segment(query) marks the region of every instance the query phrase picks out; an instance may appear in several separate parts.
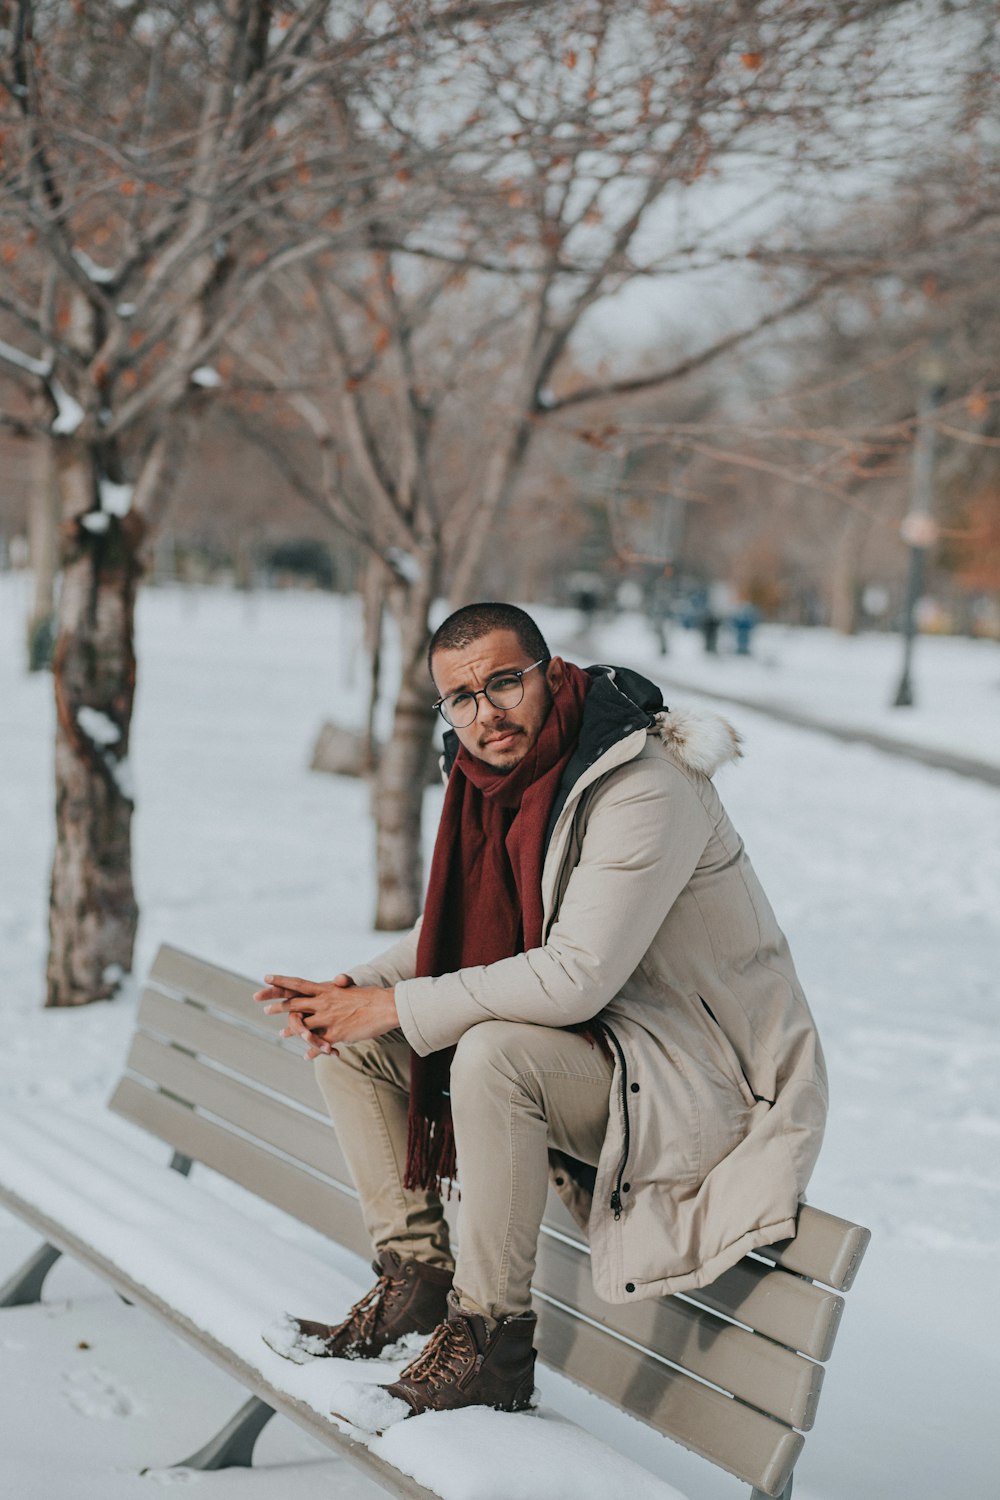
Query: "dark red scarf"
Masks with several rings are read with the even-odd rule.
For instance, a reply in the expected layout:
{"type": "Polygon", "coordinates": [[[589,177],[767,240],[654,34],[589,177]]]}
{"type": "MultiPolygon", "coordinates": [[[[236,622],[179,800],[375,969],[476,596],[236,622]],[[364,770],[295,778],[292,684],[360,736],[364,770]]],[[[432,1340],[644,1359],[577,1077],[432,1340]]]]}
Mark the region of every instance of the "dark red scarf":
{"type": "MultiPolygon", "coordinates": [[[[450,776],[434,850],[417,953],[416,977],[443,975],[466,967],[490,964],[542,944],[541,878],[547,826],[562,774],[577,744],[589,678],[579,667],[566,663],[562,682],[534,747],[510,773],[501,774],[460,747],[450,776]]],[[[412,1054],[405,1187],[439,1191],[443,1179],[455,1179],[456,1163],[448,1087],[453,1048],[422,1057],[412,1054]]]]}

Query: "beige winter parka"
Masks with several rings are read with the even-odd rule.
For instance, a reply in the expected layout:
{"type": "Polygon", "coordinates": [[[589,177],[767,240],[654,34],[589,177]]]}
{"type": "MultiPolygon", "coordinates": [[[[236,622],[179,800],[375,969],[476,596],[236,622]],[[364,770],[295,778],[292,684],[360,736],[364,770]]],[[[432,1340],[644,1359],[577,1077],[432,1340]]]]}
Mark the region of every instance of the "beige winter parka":
{"type": "Polygon", "coordinates": [[[591,1196],[560,1169],[565,1200],[589,1236],[595,1292],[611,1303],[707,1285],[750,1250],[793,1235],[797,1210],[821,1143],[828,1099],[821,1046],[782,932],[710,778],[716,767],[740,754],[731,726],[712,714],[663,711],[658,689],[633,672],[595,667],[578,751],[564,778],[543,867],[544,945],[496,963],[432,978],[413,978],[418,927],[371,964],[351,971],[356,983],[394,984],[401,1027],[413,1050],[422,1055],[453,1045],[471,1025],[495,1018],[559,1027],[596,1018],[603,1026],[615,1059],[609,1125],[591,1196]]]}

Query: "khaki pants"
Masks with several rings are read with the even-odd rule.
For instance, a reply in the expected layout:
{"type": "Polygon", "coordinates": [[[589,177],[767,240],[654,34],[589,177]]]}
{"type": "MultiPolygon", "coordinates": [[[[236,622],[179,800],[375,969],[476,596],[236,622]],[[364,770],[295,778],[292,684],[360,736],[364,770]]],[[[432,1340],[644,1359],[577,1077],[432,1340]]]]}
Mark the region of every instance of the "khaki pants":
{"type": "Polygon", "coordinates": [[[317,1059],[317,1077],[359,1195],[366,1225],[377,1250],[390,1249],[433,1265],[455,1268],[455,1285],[463,1308],[495,1318],[528,1311],[539,1229],[547,1198],[549,1146],[594,1166],[597,1162],[608,1125],[612,1065],[604,1050],[576,1032],[497,1020],[476,1024],[460,1039],[452,1066],[450,1087],[461,1196],[457,1263],[453,1259],[447,1226],[438,1195],[407,1190],[403,1185],[411,1051],[400,1030],[379,1039],[340,1048],[340,1056],[317,1059]]]}

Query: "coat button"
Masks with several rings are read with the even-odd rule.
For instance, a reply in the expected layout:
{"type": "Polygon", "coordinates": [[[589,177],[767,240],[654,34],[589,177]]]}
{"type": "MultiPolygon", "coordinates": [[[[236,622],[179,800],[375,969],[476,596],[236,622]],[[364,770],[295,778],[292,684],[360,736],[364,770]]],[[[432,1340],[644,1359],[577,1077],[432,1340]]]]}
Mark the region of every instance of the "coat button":
{"type": "Polygon", "coordinates": [[[638,1083],[633,1082],[630,1087],[631,1093],[636,1093],[640,1091],[640,1087],[638,1083]]]}
{"type": "Polygon", "coordinates": [[[626,1193],[630,1191],[631,1187],[630,1183],[625,1182],[622,1186],[622,1191],[626,1193]]]}
{"type": "Polygon", "coordinates": [[[633,1293],[635,1290],[635,1284],[631,1282],[626,1284],[625,1289],[627,1293],[633,1293]]]}

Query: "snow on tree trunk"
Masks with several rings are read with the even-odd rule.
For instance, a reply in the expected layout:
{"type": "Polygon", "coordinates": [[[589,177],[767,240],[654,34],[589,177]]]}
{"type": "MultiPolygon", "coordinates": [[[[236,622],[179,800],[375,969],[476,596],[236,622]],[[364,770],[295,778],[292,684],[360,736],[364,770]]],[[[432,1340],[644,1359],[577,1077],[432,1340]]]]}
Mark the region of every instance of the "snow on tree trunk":
{"type": "MultiPolygon", "coordinates": [[[[135,684],[134,611],[143,523],[135,513],[120,517],[101,512],[78,515],[64,524],[63,579],[59,602],[53,668],[57,713],[56,755],[56,839],[50,893],[50,947],[47,971],[47,1007],[77,1005],[112,996],[121,977],[130,971],[138,916],[131,871],[131,825],[133,802],[127,757],[135,684]]],[[[69,477],[71,490],[87,488],[83,461],[69,477]]]]}
{"type": "Polygon", "coordinates": [[[427,671],[425,652],[429,633],[428,617],[434,591],[423,581],[394,592],[390,602],[399,627],[402,667],[391,735],[380,755],[373,791],[376,843],[377,895],[375,927],[380,930],[400,930],[412,926],[420,912],[423,892],[421,840],[421,811],[430,763],[434,714],[432,709],[433,685],[427,671]]]}

